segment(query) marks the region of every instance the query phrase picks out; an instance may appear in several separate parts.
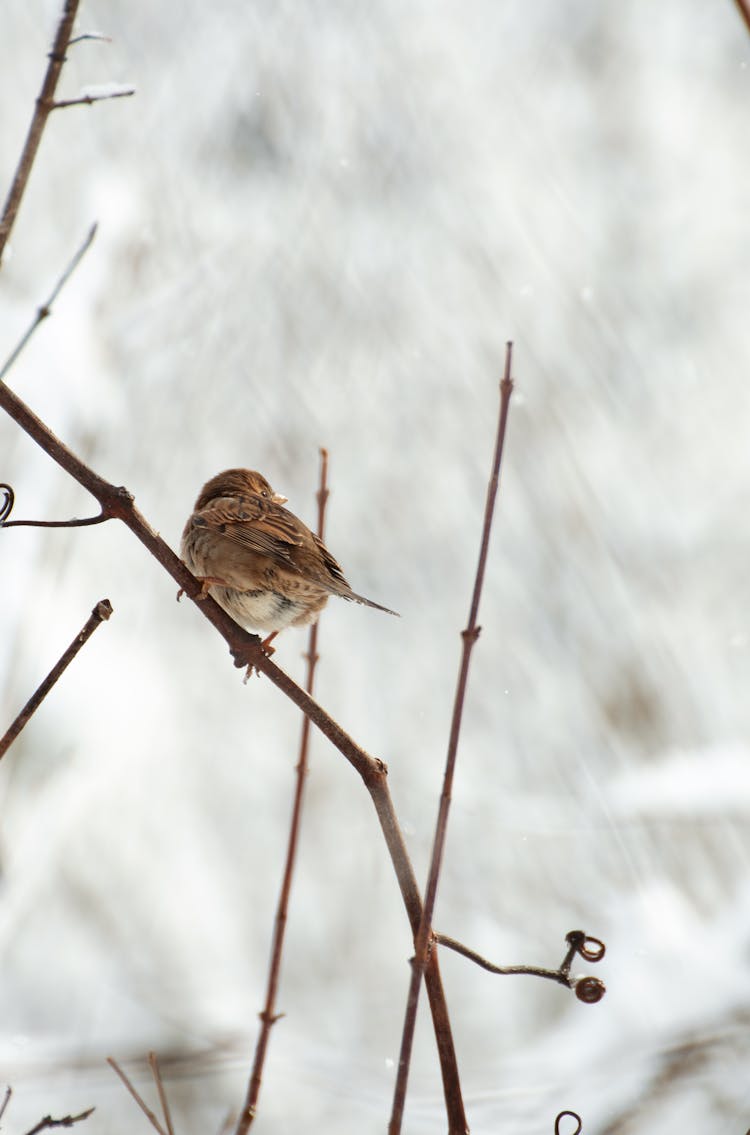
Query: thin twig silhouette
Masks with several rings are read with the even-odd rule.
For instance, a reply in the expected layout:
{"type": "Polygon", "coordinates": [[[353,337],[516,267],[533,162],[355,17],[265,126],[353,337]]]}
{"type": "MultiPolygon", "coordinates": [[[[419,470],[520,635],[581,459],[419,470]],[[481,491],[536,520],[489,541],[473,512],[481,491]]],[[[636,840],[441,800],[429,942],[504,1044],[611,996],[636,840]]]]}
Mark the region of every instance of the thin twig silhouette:
{"type": "Polygon", "coordinates": [[[111,1066],[139,1107],[151,1124],[160,1135],[170,1135],[161,1124],[155,1114],[149,1107],[137,1091],[127,1075],[112,1057],[106,1057],[107,1063],[111,1066]]]}
{"type": "Polygon", "coordinates": [[[502,966],[493,963],[455,938],[437,932],[433,932],[433,940],[465,957],[487,971],[497,975],[529,975],[552,980],[574,991],[579,1000],[590,1003],[600,1000],[606,991],[604,984],[600,979],[587,976],[577,978],[571,977],[570,971],[573,959],[579,954],[589,962],[599,962],[605,955],[605,945],[601,940],[587,935],[582,931],[570,931],[566,937],[568,949],[562,963],[556,970],[528,965],[502,966]]]}
{"type": "Polygon", "coordinates": [[[500,406],[493,461],[487,492],[481,541],[467,627],[462,633],[462,652],[452,718],[443,784],[423,908],[415,940],[415,956],[413,960],[389,1130],[389,1135],[399,1135],[401,1130],[421,982],[430,960],[436,954],[432,946],[431,926],[443,856],[465,696],[472,650],[479,636],[480,628],[477,621],[486,565],[510,401],[513,385],[511,375],[512,343],[507,343],[504,375],[500,385],[500,406]]]}
{"type": "Polygon", "coordinates": [[[73,25],[80,0],[66,0],[49,55],[49,61],[38,97],[35,102],[32,118],[22,151],[0,219],[0,266],[6,243],[13,228],[34,162],[45,125],[51,110],[55,92],[66,57],[65,53],[70,43],[73,25]]]}
{"type": "MultiPolygon", "coordinates": [[[[310,718],[303,718],[287,853],[275,918],[272,948],[264,1008],[260,1014],[261,1027],[257,1042],[245,1101],[237,1123],[235,1135],[245,1135],[255,1118],[260,1091],[265,1057],[272,1027],[280,1017],[275,1012],[290,893],[295,864],[302,810],[304,787],[307,774],[310,733],[310,718]]],[[[328,452],[321,447],[320,485],[317,495],[318,512],[317,535],[324,541],[325,513],[329,494],[327,477],[328,467],[328,452]]],[[[315,671],[319,656],[317,649],[319,624],[317,620],[309,629],[305,690],[313,695],[315,671]]]]}
{"type": "Polygon", "coordinates": [[[31,697],[0,740],[0,760],[4,756],[8,749],[24,728],[28,721],[44,700],[66,669],[100,624],[110,618],[113,610],[109,599],[104,599],[97,603],[87,621],[78,634],[61,656],[58,661],[31,697]]]}
{"type": "Polygon", "coordinates": [[[110,91],[98,94],[84,94],[73,98],[53,101],[50,108],[52,110],[62,109],[70,107],[85,105],[89,106],[104,101],[122,98],[130,97],[136,94],[135,88],[129,87],[121,89],[110,91]]]}
{"type": "Polygon", "coordinates": [[[160,1071],[156,1053],[152,1051],[148,1055],[148,1061],[157,1090],[168,1135],[174,1135],[174,1129],[172,1124],[171,1115],[165,1090],[160,1071]]]}
{"type": "Polygon", "coordinates": [[[1,1104],[0,1105],[0,1119],[1,1121],[12,1095],[12,1089],[9,1084],[6,1088],[4,1096],[1,1104]]]}
{"type": "Polygon", "coordinates": [[[94,1112],[95,1108],[92,1107],[76,1115],[69,1115],[56,1119],[50,1116],[45,1117],[26,1133],[26,1135],[35,1135],[44,1130],[59,1127],[70,1127],[86,1119],[94,1112]]]}
{"type": "Polygon", "coordinates": [[[41,322],[51,314],[55,300],[75,270],[94,240],[97,230],[97,224],[93,223],[86,237],[59,278],[46,302],[40,305],[32,322],[0,369],[0,382],[4,379],[18,356],[27,344],[41,322]]]}

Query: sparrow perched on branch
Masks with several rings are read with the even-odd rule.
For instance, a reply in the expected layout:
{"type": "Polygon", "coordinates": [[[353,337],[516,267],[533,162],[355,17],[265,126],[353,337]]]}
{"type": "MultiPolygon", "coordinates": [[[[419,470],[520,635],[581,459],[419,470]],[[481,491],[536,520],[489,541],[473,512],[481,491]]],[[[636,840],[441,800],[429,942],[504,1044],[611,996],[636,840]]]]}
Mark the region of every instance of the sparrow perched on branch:
{"type": "Polygon", "coordinates": [[[270,653],[269,642],[281,629],[315,622],[331,594],[395,615],[396,613],[352,591],[340,567],[319,538],[284,506],[288,498],[276,493],[260,473],[244,469],[230,469],[215,476],[203,486],[181,537],[181,557],[192,573],[203,581],[204,592],[210,594],[228,614],[247,630],[272,632],[263,644],[270,653]]]}

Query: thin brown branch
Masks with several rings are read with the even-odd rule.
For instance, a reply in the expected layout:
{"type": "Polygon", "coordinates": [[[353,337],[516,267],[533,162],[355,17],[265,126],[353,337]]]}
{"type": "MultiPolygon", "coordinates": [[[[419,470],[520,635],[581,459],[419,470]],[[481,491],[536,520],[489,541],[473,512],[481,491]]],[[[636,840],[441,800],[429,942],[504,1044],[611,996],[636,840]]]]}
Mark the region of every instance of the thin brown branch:
{"type": "Polygon", "coordinates": [[[124,89],[98,94],[87,94],[64,100],[56,100],[51,103],[50,110],[57,110],[82,105],[93,105],[100,102],[116,99],[130,97],[136,93],[135,88],[122,88],[124,89]]]}
{"type": "Polygon", "coordinates": [[[113,42],[112,41],[111,37],[101,33],[94,32],[82,33],[70,39],[68,46],[72,46],[85,41],[99,41],[109,43],[113,42]]]}
{"type": "Polygon", "coordinates": [[[107,1056],[106,1061],[113,1069],[137,1104],[151,1124],[160,1135],[168,1135],[156,1116],[141,1097],[128,1077],[113,1058],[107,1056]]]}
{"type": "Polygon", "coordinates": [[[500,384],[500,407],[492,469],[487,490],[481,543],[467,627],[462,633],[462,652],[447,753],[442,794],[440,801],[423,908],[415,940],[415,955],[413,959],[389,1131],[389,1135],[399,1135],[402,1124],[421,982],[430,958],[434,956],[431,927],[445,843],[452,790],[471,654],[480,632],[477,619],[484,578],[505,436],[510,398],[513,387],[511,376],[512,345],[509,341],[506,351],[504,376],[500,384]]]}
{"type": "Polygon", "coordinates": [[[2,1103],[0,1106],[0,1119],[1,1121],[12,1095],[12,1089],[9,1084],[6,1088],[2,1103]]]}
{"type": "Polygon", "coordinates": [[[15,222],[34,162],[65,60],[65,54],[70,41],[79,0],[65,0],[63,9],[49,56],[49,61],[36,103],[26,138],[0,220],[0,266],[2,261],[4,249],[15,222]]]}
{"type": "MultiPolygon", "coordinates": [[[[276,1002],[290,897],[299,837],[305,782],[307,776],[310,732],[310,718],[303,716],[289,836],[285,863],[275,919],[270,963],[264,1008],[260,1014],[261,1026],[257,1042],[245,1101],[237,1123],[235,1135],[245,1135],[255,1118],[262,1080],[265,1057],[272,1027],[280,1017],[276,1012],[276,1002]]],[[[329,492],[327,483],[328,453],[321,447],[320,487],[317,494],[318,510],[317,535],[324,541],[325,511],[329,492]]],[[[319,658],[317,648],[319,623],[315,622],[310,628],[308,639],[307,666],[305,688],[308,694],[313,695],[315,670],[319,658]]]]}
{"type": "Polygon", "coordinates": [[[597,978],[571,978],[570,971],[572,962],[577,954],[592,962],[599,962],[605,956],[605,946],[601,940],[585,935],[583,931],[572,931],[565,937],[568,944],[568,950],[560,966],[555,970],[528,965],[500,966],[495,964],[454,938],[436,932],[432,934],[434,941],[458,953],[487,971],[497,975],[529,975],[552,980],[574,991],[579,999],[587,1003],[593,1003],[601,999],[606,991],[603,983],[597,978]]]}
{"type": "MultiPolygon", "coordinates": [[[[45,452],[97,499],[104,514],[122,521],[172,577],[226,641],[237,667],[252,666],[263,674],[302,711],[342,754],[360,775],[372,799],[396,874],[413,935],[419,930],[422,908],[421,896],[387,785],[387,768],[382,761],[369,755],[300,687],[262,652],[259,636],[247,634],[210,596],[204,596],[201,585],[172,550],[138,511],[128,490],[108,483],[76,456],[6,384],[0,382],[0,405],[45,452]]],[[[450,1135],[462,1135],[467,1129],[451,1027],[436,952],[428,960],[425,976],[441,1068],[450,1135]]]]}
{"type": "Polygon", "coordinates": [[[98,226],[94,222],[86,237],[74,255],[55,285],[47,301],[38,308],[34,319],[16,346],[8,357],[0,370],[0,381],[4,380],[7,374],[41,322],[51,314],[53,304],[94,240],[98,226]]]}
{"type": "Polygon", "coordinates": [[[36,1135],[43,1130],[56,1127],[69,1127],[88,1118],[96,1108],[92,1107],[74,1116],[70,1115],[57,1119],[47,1116],[40,1120],[38,1124],[28,1131],[25,1135],[36,1135]]]}
{"type": "MultiPolygon", "coordinates": [[[[0,527],[9,528],[22,526],[44,528],[71,528],[98,525],[112,518],[108,513],[102,512],[93,517],[81,518],[72,518],[68,520],[62,521],[19,520],[0,522],[0,527]]],[[[6,489],[10,487],[0,483],[0,489],[6,489]]]]}
{"type": "Polygon", "coordinates": [[[740,15],[745,24],[747,30],[750,34],[750,3],[746,0],[735,0],[740,15]]]}
{"type": "Polygon", "coordinates": [[[66,669],[100,624],[109,619],[113,610],[109,599],[102,599],[93,609],[91,614],[81,630],[40,685],[0,740],[0,760],[4,756],[10,746],[17,737],[66,669]]]}
{"type": "Polygon", "coordinates": [[[159,1067],[156,1053],[152,1051],[148,1055],[148,1061],[159,1097],[163,1115],[167,1130],[168,1135],[174,1135],[174,1129],[172,1124],[171,1115],[166,1094],[159,1067]]]}

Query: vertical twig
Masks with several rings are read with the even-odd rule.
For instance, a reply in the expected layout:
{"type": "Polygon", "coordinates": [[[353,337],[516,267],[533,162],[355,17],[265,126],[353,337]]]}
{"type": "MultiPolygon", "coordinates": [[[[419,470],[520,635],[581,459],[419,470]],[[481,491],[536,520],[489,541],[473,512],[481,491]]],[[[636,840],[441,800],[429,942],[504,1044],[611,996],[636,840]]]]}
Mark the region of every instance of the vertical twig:
{"type": "Polygon", "coordinates": [[[507,345],[504,376],[500,384],[500,408],[492,470],[487,491],[481,543],[467,628],[462,632],[462,654],[457,685],[441,796],[425,896],[418,931],[415,937],[415,956],[413,961],[389,1131],[389,1135],[399,1135],[401,1130],[421,982],[428,963],[428,957],[434,946],[431,942],[431,927],[444,848],[461,724],[472,649],[480,633],[477,618],[484,578],[510,400],[513,387],[511,376],[512,345],[509,341],[507,345]]]}
{"type": "Polygon", "coordinates": [[[112,607],[109,599],[103,599],[96,605],[84,626],[34,693],[0,740],[0,759],[1,759],[68,666],[101,623],[109,619],[112,613],[112,607]]]}
{"type": "MultiPolygon", "coordinates": [[[[265,1056],[272,1027],[280,1017],[275,1010],[290,895],[297,850],[303,801],[304,786],[307,773],[310,730],[310,718],[303,716],[299,758],[296,768],[296,781],[286,859],[276,913],[265,1004],[260,1016],[261,1024],[245,1101],[237,1123],[235,1135],[245,1135],[254,1120],[261,1086],[265,1056]]],[[[320,487],[317,494],[318,512],[317,534],[323,541],[326,504],[329,493],[327,485],[328,453],[321,447],[320,487]]],[[[317,660],[318,621],[309,630],[305,691],[313,693],[317,660]]]]}
{"type": "Polygon", "coordinates": [[[152,1051],[148,1055],[148,1061],[157,1090],[168,1135],[174,1135],[174,1129],[172,1124],[171,1115],[166,1094],[161,1076],[156,1053],[152,1051]]]}
{"type": "Polygon", "coordinates": [[[79,0],[65,0],[64,7],[49,56],[49,61],[41,89],[36,101],[32,118],[24,145],[0,219],[0,265],[5,246],[14,224],[36,155],[47,119],[54,104],[54,95],[66,57],[79,0]]]}
{"type": "Polygon", "coordinates": [[[107,1057],[107,1063],[111,1066],[122,1082],[127,1090],[159,1135],[169,1135],[159,1122],[156,1116],[141,1097],[128,1077],[113,1058],[107,1057]]]}

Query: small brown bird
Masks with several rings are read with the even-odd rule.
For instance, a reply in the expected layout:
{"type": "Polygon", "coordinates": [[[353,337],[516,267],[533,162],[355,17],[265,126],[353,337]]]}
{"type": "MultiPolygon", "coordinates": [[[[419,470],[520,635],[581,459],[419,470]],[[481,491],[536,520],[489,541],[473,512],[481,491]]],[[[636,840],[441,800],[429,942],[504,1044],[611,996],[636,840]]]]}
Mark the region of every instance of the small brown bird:
{"type": "Polygon", "coordinates": [[[203,580],[204,588],[237,623],[252,631],[272,631],[263,645],[270,651],[270,640],[283,629],[315,622],[332,594],[394,615],[398,614],[358,594],[351,589],[339,565],[318,537],[300,520],[283,506],[288,498],[274,492],[261,473],[245,469],[231,469],[215,476],[203,486],[181,537],[181,557],[192,573],[203,580]]]}

